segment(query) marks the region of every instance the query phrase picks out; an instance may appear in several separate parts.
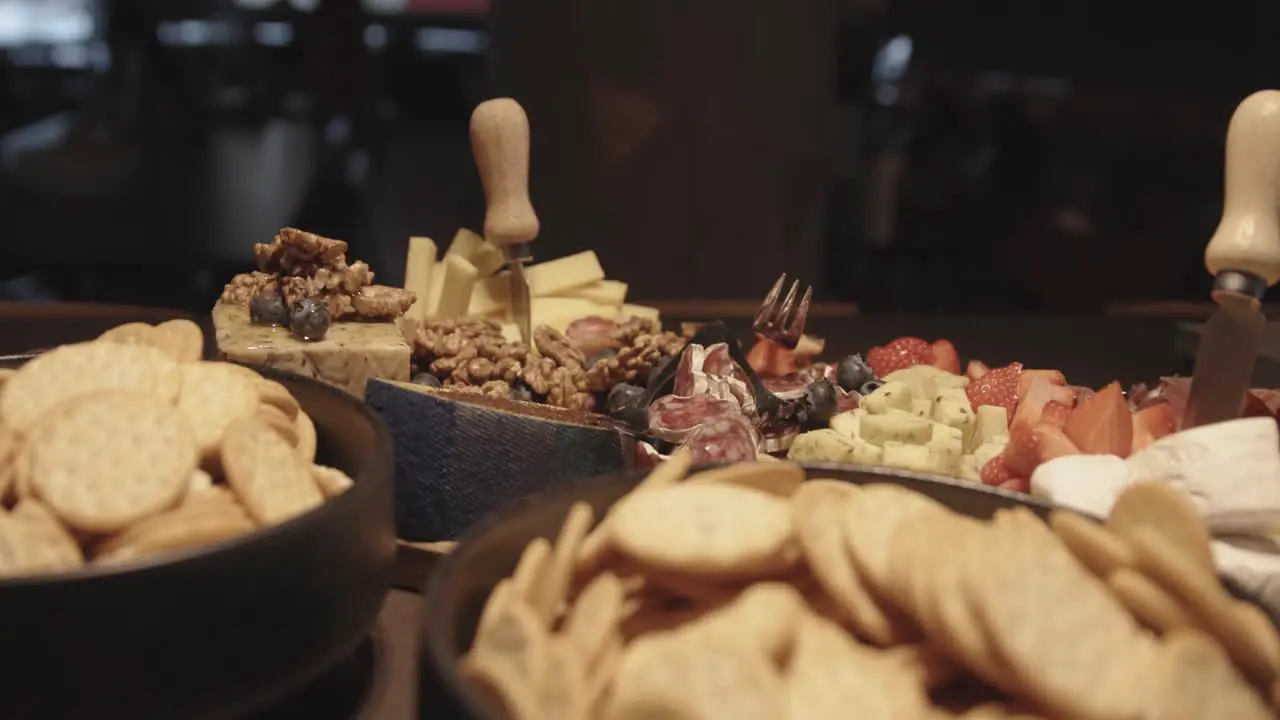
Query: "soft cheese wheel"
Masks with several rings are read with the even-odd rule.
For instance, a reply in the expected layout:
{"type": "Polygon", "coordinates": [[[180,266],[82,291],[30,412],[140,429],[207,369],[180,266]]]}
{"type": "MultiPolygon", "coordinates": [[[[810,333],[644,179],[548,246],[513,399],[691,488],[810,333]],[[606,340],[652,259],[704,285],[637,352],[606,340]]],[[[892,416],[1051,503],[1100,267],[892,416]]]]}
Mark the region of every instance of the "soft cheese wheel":
{"type": "Polygon", "coordinates": [[[445,269],[439,303],[436,313],[436,319],[446,320],[467,315],[470,301],[478,276],[478,272],[475,266],[459,255],[445,256],[443,264],[445,269]]]}
{"type": "Polygon", "coordinates": [[[407,312],[406,316],[420,321],[426,318],[431,296],[431,288],[434,268],[436,267],[438,250],[435,242],[429,237],[410,237],[406,263],[404,288],[416,293],[416,300],[407,312]]]}

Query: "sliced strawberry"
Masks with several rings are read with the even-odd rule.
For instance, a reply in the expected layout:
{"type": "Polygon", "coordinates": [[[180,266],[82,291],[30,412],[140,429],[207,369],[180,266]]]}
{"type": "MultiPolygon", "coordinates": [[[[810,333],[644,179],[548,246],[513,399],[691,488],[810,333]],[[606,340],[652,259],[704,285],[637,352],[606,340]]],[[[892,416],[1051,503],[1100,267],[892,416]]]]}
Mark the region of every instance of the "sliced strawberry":
{"type": "Polygon", "coordinates": [[[971,381],[976,380],[987,373],[990,367],[978,360],[970,360],[966,366],[965,374],[971,381]]]}
{"type": "Polygon", "coordinates": [[[983,484],[997,486],[1012,479],[1014,475],[1006,465],[1003,456],[995,456],[982,467],[980,473],[980,478],[983,484]]]}
{"type": "Polygon", "coordinates": [[[1020,376],[1019,394],[1024,394],[1027,386],[1036,379],[1040,379],[1045,381],[1054,386],[1066,386],[1065,378],[1061,372],[1056,370],[1032,369],[1024,369],[1020,376]]]}
{"type": "Polygon", "coordinates": [[[1111,454],[1126,458],[1131,452],[1133,440],[1133,424],[1123,391],[1118,382],[1113,382],[1091,397],[1081,400],[1068,419],[1064,429],[1065,433],[1085,454],[1111,454]]]}
{"type": "Polygon", "coordinates": [[[948,340],[944,339],[938,339],[931,345],[934,355],[934,360],[932,366],[950,373],[959,374],[961,370],[959,356],[957,351],[953,344],[948,340]]]}
{"type": "Polygon", "coordinates": [[[1030,494],[1030,481],[1028,477],[1015,476],[997,485],[997,487],[1014,492],[1030,494]]]}
{"type": "Polygon", "coordinates": [[[881,378],[894,371],[922,364],[932,365],[935,359],[933,347],[921,338],[908,336],[896,339],[885,345],[871,348],[867,353],[866,358],[876,376],[881,378]]]}
{"type": "Polygon", "coordinates": [[[1140,423],[1150,435],[1154,441],[1174,432],[1176,424],[1176,419],[1173,407],[1168,403],[1155,403],[1147,406],[1133,414],[1136,423],[1140,423]]]}
{"type": "Polygon", "coordinates": [[[1046,423],[1042,423],[1033,428],[1032,433],[1036,441],[1037,457],[1037,465],[1063,456],[1081,454],[1080,449],[1070,439],[1060,427],[1046,423]]]}
{"type": "Polygon", "coordinates": [[[1132,432],[1131,453],[1135,453],[1146,448],[1156,441],[1155,439],[1147,428],[1144,422],[1135,414],[1131,415],[1132,427],[1132,432]]]}
{"type": "Polygon", "coordinates": [[[1017,408],[1010,422],[1011,427],[1023,426],[1030,427],[1038,423],[1045,404],[1053,400],[1055,386],[1042,378],[1035,378],[1023,388],[1022,375],[1018,380],[1019,387],[1017,408]]]}
{"type": "Polygon", "coordinates": [[[1018,402],[1017,386],[1022,367],[1020,363],[1015,362],[1003,367],[992,369],[976,380],[972,380],[965,386],[965,390],[975,410],[982,405],[995,405],[1005,407],[1009,417],[1013,418],[1018,402]]]}
{"type": "Polygon", "coordinates": [[[1051,425],[1060,428],[1064,427],[1071,412],[1071,408],[1064,404],[1050,399],[1044,406],[1041,411],[1040,418],[1041,425],[1051,425]]]}
{"type": "Polygon", "coordinates": [[[1069,408],[1073,408],[1076,404],[1078,392],[1077,388],[1070,386],[1062,386],[1054,385],[1051,389],[1053,401],[1057,402],[1069,408]]]}

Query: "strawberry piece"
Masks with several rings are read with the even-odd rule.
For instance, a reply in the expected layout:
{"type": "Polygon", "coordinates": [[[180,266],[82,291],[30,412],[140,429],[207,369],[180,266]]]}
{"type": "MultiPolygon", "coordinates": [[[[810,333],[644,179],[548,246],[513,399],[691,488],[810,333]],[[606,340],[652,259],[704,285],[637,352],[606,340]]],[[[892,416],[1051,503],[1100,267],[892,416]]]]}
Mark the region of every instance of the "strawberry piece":
{"type": "Polygon", "coordinates": [[[866,358],[876,376],[882,378],[891,372],[921,364],[932,365],[935,359],[934,351],[931,345],[919,337],[906,336],[896,339],[885,345],[871,348],[867,353],[866,358]]]}
{"type": "Polygon", "coordinates": [[[1154,443],[1155,439],[1147,428],[1144,422],[1135,414],[1131,415],[1132,429],[1131,454],[1144,449],[1154,443]]]}
{"type": "Polygon", "coordinates": [[[1027,477],[1015,476],[997,485],[997,487],[1014,492],[1030,494],[1030,479],[1027,477]]]}
{"type": "Polygon", "coordinates": [[[1041,411],[1040,418],[1040,424],[1045,425],[1051,425],[1060,428],[1064,427],[1071,412],[1071,408],[1065,404],[1051,400],[1044,405],[1041,411]]]}
{"type": "Polygon", "coordinates": [[[1051,389],[1052,397],[1053,401],[1063,405],[1069,408],[1073,408],[1076,404],[1078,393],[1077,387],[1069,386],[1063,386],[1053,385],[1051,389]]]}
{"type": "Polygon", "coordinates": [[[982,405],[995,405],[1005,407],[1009,417],[1013,418],[1018,402],[1017,386],[1022,367],[1020,363],[1015,362],[1003,367],[992,369],[976,380],[972,380],[965,386],[965,390],[975,410],[982,405]]]}
{"type": "Polygon", "coordinates": [[[965,370],[965,374],[971,381],[976,380],[984,375],[989,371],[989,367],[981,361],[975,360],[970,360],[967,365],[965,370]]]}
{"type": "Polygon", "coordinates": [[[1133,441],[1133,424],[1124,394],[1119,382],[1113,382],[1090,397],[1081,400],[1068,418],[1064,431],[1082,452],[1090,454],[1111,454],[1126,458],[1131,453],[1133,441]]]}
{"type": "Polygon", "coordinates": [[[1014,473],[1010,471],[1005,462],[1002,455],[998,455],[989,460],[981,469],[980,474],[980,478],[983,484],[997,486],[1010,480],[1015,477],[1014,473]]]}
{"type": "Polygon", "coordinates": [[[1024,395],[1027,388],[1034,381],[1039,379],[1053,386],[1066,386],[1065,378],[1061,372],[1056,370],[1030,369],[1024,369],[1019,378],[1019,394],[1024,395]]]}
{"type": "Polygon", "coordinates": [[[1154,441],[1174,432],[1176,424],[1176,418],[1173,407],[1168,403],[1155,403],[1147,406],[1133,414],[1135,423],[1141,424],[1154,441]]]}
{"type": "Polygon", "coordinates": [[[1004,465],[1010,473],[1021,475],[1029,475],[1039,463],[1038,439],[1034,435],[1032,426],[1024,424],[1011,427],[1008,444],[1001,455],[1004,465]]]}
{"type": "Polygon", "coordinates": [[[955,347],[949,340],[943,339],[938,339],[931,345],[934,355],[934,360],[932,366],[950,373],[957,374],[961,372],[959,355],[955,347]]]}
{"type": "Polygon", "coordinates": [[[1063,456],[1081,454],[1080,449],[1070,439],[1060,427],[1046,423],[1042,423],[1032,429],[1037,451],[1037,465],[1063,456]]]}

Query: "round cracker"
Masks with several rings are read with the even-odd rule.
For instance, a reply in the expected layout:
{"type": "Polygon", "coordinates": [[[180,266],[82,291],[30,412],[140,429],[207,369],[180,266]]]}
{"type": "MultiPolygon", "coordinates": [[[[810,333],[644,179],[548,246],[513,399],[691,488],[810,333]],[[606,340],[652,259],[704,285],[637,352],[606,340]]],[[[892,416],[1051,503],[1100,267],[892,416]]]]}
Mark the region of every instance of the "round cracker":
{"type": "Polygon", "coordinates": [[[1169,484],[1158,482],[1144,482],[1128,486],[1118,495],[1106,523],[1107,527],[1123,538],[1128,538],[1135,529],[1148,528],[1161,535],[1165,542],[1176,548],[1178,552],[1212,575],[1216,572],[1212,556],[1210,534],[1191,498],[1183,491],[1169,484]]]}
{"type": "Polygon", "coordinates": [[[188,319],[179,318],[160,323],[155,327],[157,334],[162,338],[159,342],[170,355],[179,362],[197,362],[203,357],[204,349],[204,334],[200,327],[194,322],[188,319]]]}
{"type": "Polygon", "coordinates": [[[663,570],[697,574],[718,578],[745,578],[784,570],[794,564],[794,530],[788,503],[757,490],[718,484],[681,484],[631,495],[616,506],[609,519],[609,531],[613,543],[620,551],[643,565],[663,570]]]}
{"type": "Polygon", "coordinates": [[[921,494],[897,486],[884,484],[864,485],[851,502],[852,512],[845,514],[844,531],[853,561],[862,580],[876,593],[882,593],[887,584],[890,572],[889,561],[890,538],[899,525],[916,515],[928,512],[948,512],[944,506],[921,494]]]}
{"type": "Polygon", "coordinates": [[[598,658],[610,636],[614,634],[620,620],[624,594],[622,584],[614,573],[606,571],[594,577],[583,589],[570,607],[562,626],[562,632],[577,646],[580,656],[590,663],[598,658]]]}
{"type": "Polygon", "coordinates": [[[472,653],[489,654],[502,658],[517,670],[521,676],[536,684],[541,673],[546,669],[545,662],[546,645],[549,639],[548,631],[531,607],[523,601],[513,597],[511,601],[503,603],[497,607],[491,622],[483,633],[478,633],[472,645],[472,653]]]}
{"type": "Polygon", "coordinates": [[[351,488],[354,484],[353,480],[345,473],[338,469],[325,466],[313,465],[310,470],[313,478],[324,497],[330,499],[339,495],[351,488]]]}
{"type": "Polygon", "coordinates": [[[547,644],[545,662],[549,671],[541,673],[535,691],[540,717],[545,718],[586,719],[589,699],[584,662],[578,655],[574,646],[562,637],[555,637],[547,644]]]}
{"type": "Polygon", "coordinates": [[[1110,574],[1106,579],[1108,586],[1113,593],[1137,620],[1147,627],[1162,633],[1167,633],[1178,628],[1195,627],[1196,622],[1177,599],[1144,575],[1130,568],[1119,568],[1110,574]]]}
{"type": "Polygon", "coordinates": [[[96,340],[99,342],[153,347],[157,349],[156,329],[151,324],[140,322],[132,322],[119,325],[109,329],[101,334],[96,340]]]}
{"type": "Polygon", "coordinates": [[[71,528],[89,533],[110,533],[176,505],[184,495],[198,456],[195,440],[183,415],[173,406],[153,396],[115,391],[86,396],[61,406],[28,444],[30,481],[33,492],[71,528]]]}
{"type": "Polygon", "coordinates": [[[963,590],[998,655],[1008,664],[1026,697],[1034,700],[1053,716],[1082,717],[1139,717],[1148,699],[1141,684],[1131,680],[1149,673],[1156,653],[1152,642],[1145,638],[1130,615],[1096,578],[1053,538],[1052,534],[1025,529],[1013,513],[1009,521],[995,526],[994,539],[988,539],[988,550],[974,557],[964,577],[963,590]]]}
{"type": "Polygon", "coordinates": [[[203,457],[215,456],[220,448],[227,428],[234,420],[254,415],[260,403],[256,384],[247,380],[228,364],[219,362],[184,363],[180,368],[183,380],[176,407],[187,417],[203,457]]]}
{"type": "Polygon", "coordinates": [[[296,423],[282,411],[273,405],[262,403],[256,407],[255,414],[278,432],[291,445],[296,447],[298,440],[296,423]]]}
{"type": "Polygon", "coordinates": [[[582,543],[594,523],[594,509],[587,503],[579,501],[572,505],[566,515],[555,543],[541,583],[531,604],[548,625],[558,616],[567,599],[573,576],[574,566],[582,543]]]}
{"type": "Polygon", "coordinates": [[[263,421],[252,415],[234,420],[227,426],[222,442],[220,455],[228,483],[257,523],[268,524],[283,522],[323,504],[323,496],[312,477],[308,467],[300,463],[292,447],[263,421]]]}
{"type": "Polygon", "coordinates": [[[528,543],[519,558],[511,576],[514,595],[522,601],[530,605],[540,593],[552,552],[551,542],[545,538],[539,537],[528,543]]]}
{"type": "Polygon", "coordinates": [[[1074,555],[1092,572],[1100,578],[1107,578],[1117,570],[1133,567],[1133,552],[1123,540],[1106,527],[1071,511],[1055,510],[1050,515],[1049,523],[1052,530],[1074,555]]]}
{"type": "Polygon", "coordinates": [[[91,342],[58,347],[29,361],[9,381],[0,397],[0,419],[17,432],[26,433],[34,427],[42,415],[64,401],[86,394],[108,390],[124,390],[153,395],[162,402],[173,403],[181,386],[181,375],[178,364],[158,350],[148,346],[119,344],[108,342],[91,342]]]}
{"type": "Polygon", "coordinates": [[[845,514],[851,511],[847,500],[855,491],[854,486],[836,481],[813,480],[801,485],[791,499],[792,516],[800,546],[815,579],[861,636],[875,643],[886,645],[896,642],[906,634],[902,622],[885,611],[863,584],[854,570],[842,521],[845,514]]]}
{"type": "Polygon", "coordinates": [[[78,544],[48,509],[38,502],[29,499],[21,501],[10,513],[0,514],[0,576],[22,576],[70,570],[83,566],[84,559],[78,544]]]}
{"type": "Polygon", "coordinates": [[[504,659],[485,653],[470,653],[460,662],[459,673],[499,711],[499,716],[513,720],[536,720],[540,717],[534,688],[528,680],[522,677],[504,659]]]}
{"type": "Polygon", "coordinates": [[[316,461],[317,445],[317,433],[313,422],[306,412],[300,410],[294,418],[297,441],[295,447],[297,458],[305,465],[312,464],[316,461]]]}
{"type": "Polygon", "coordinates": [[[692,484],[701,483],[718,483],[750,488],[783,498],[788,498],[801,486],[806,477],[804,469],[793,463],[776,461],[760,462],[738,463],[702,472],[690,477],[687,482],[692,484]]]}
{"type": "Polygon", "coordinates": [[[9,492],[17,473],[16,465],[19,453],[19,440],[15,433],[5,426],[0,425],[0,502],[9,496],[9,492]]]}
{"type": "Polygon", "coordinates": [[[1262,720],[1276,717],[1267,704],[1236,670],[1216,642],[1199,631],[1183,628],[1172,631],[1165,639],[1161,649],[1156,677],[1158,685],[1152,697],[1161,704],[1154,717],[1181,718],[1230,718],[1234,720],[1262,720]]]}
{"type": "Polygon", "coordinates": [[[1254,614],[1241,607],[1223,588],[1215,575],[1206,572],[1197,561],[1181,552],[1179,548],[1166,543],[1166,536],[1150,527],[1143,527],[1129,532],[1127,539],[1133,549],[1140,570],[1179,600],[1201,627],[1215,637],[1238,666],[1255,682],[1264,687],[1269,686],[1280,673],[1280,639],[1270,622],[1258,623],[1254,614]]]}
{"type": "Polygon", "coordinates": [[[263,402],[273,406],[281,411],[292,420],[297,414],[300,408],[299,404],[286,387],[280,383],[265,377],[258,377],[258,390],[263,402]]]}
{"type": "Polygon", "coordinates": [[[792,640],[807,606],[804,598],[792,584],[778,581],[757,582],[743,590],[736,598],[702,615],[680,628],[681,633],[697,633],[713,640],[730,644],[741,643],[747,651],[763,652],[765,656],[782,661],[790,649],[792,640]]]}
{"type": "Polygon", "coordinates": [[[211,544],[249,533],[256,527],[240,505],[225,496],[211,495],[206,499],[184,504],[171,511],[143,520],[104,542],[96,550],[94,562],[121,562],[161,552],[171,551],[211,544]]]}

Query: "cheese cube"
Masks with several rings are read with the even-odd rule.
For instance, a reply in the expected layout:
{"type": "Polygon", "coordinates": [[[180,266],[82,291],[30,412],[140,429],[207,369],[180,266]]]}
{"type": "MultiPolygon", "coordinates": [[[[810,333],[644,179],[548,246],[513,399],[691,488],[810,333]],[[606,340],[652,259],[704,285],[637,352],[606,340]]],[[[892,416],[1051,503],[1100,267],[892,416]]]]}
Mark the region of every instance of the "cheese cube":
{"type": "MultiPolygon", "coordinates": [[[[528,266],[524,270],[532,298],[540,298],[562,296],[572,289],[591,284],[604,279],[604,272],[595,253],[591,250],[528,266]]],[[[486,315],[500,310],[509,303],[509,276],[506,271],[486,279],[478,285],[483,289],[472,298],[469,313],[476,315],[486,315]]]]}
{"type": "MultiPolygon", "coordinates": [[[[953,435],[939,437],[936,433],[926,446],[929,454],[929,463],[933,472],[950,476],[954,476],[958,473],[960,457],[963,453],[963,442],[961,438],[953,435]]],[[[943,427],[938,424],[934,427],[943,427]]]]}
{"type": "Polygon", "coordinates": [[[964,434],[962,430],[946,424],[938,423],[932,423],[930,442],[941,441],[949,441],[953,440],[962,444],[964,440],[964,434]]]}
{"type": "Polygon", "coordinates": [[[800,434],[793,441],[787,456],[789,460],[800,462],[847,462],[854,450],[854,444],[832,429],[821,429],[800,434]]]}
{"type": "Polygon", "coordinates": [[[882,464],[883,458],[882,448],[859,438],[852,441],[853,449],[850,455],[845,461],[868,465],[878,465],[882,464]]]}
{"type": "Polygon", "coordinates": [[[933,381],[937,389],[948,388],[957,388],[962,389],[969,384],[969,378],[964,375],[960,375],[947,373],[933,377],[933,381]]]}
{"type": "Polygon", "coordinates": [[[976,457],[972,454],[966,454],[961,456],[958,466],[958,477],[973,482],[981,482],[980,469],[977,463],[976,457]]]}
{"type": "Polygon", "coordinates": [[[869,442],[883,447],[888,442],[923,445],[931,439],[933,423],[927,419],[905,414],[883,414],[879,415],[867,415],[860,420],[860,438],[869,442]]]}
{"type": "Polygon", "coordinates": [[[829,424],[830,428],[849,440],[859,439],[860,435],[859,424],[860,426],[860,417],[855,410],[839,413],[831,417],[829,424]]]}
{"type": "Polygon", "coordinates": [[[936,379],[943,376],[951,376],[946,371],[927,365],[917,365],[895,371],[888,374],[882,379],[887,382],[894,381],[899,381],[907,384],[913,397],[922,398],[932,398],[937,385],[936,379]]]}
{"type": "Polygon", "coordinates": [[[975,419],[975,415],[967,397],[957,397],[945,394],[939,394],[933,409],[933,419],[940,423],[957,429],[964,439],[971,436],[975,419]]]}
{"type": "Polygon", "coordinates": [[[910,410],[912,396],[906,383],[899,381],[887,381],[870,394],[861,398],[860,407],[865,408],[869,414],[879,414],[887,412],[889,408],[895,408],[906,411],[910,410]]]}
{"type": "Polygon", "coordinates": [[[999,435],[1007,435],[1009,419],[1006,409],[1001,406],[982,405],[977,408],[975,415],[975,421],[973,431],[973,437],[970,441],[971,447],[976,447],[999,435]]]}
{"type": "Polygon", "coordinates": [[[619,307],[624,304],[628,288],[627,284],[619,281],[605,279],[567,291],[563,296],[588,300],[599,304],[619,307]]]}
{"type": "Polygon", "coordinates": [[[997,436],[978,446],[973,452],[979,471],[993,458],[1002,454],[1008,442],[1008,436],[997,436]]]}
{"type": "Polygon", "coordinates": [[[930,418],[933,408],[933,403],[928,397],[914,398],[911,400],[910,413],[916,416],[926,418],[930,418]]]}
{"type": "Polygon", "coordinates": [[[927,472],[931,470],[929,450],[925,446],[889,441],[883,447],[882,465],[891,467],[920,472],[927,472]]]}
{"type": "Polygon", "coordinates": [[[425,320],[430,302],[433,271],[437,264],[438,249],[435,242],[429,237],[410,237],[406,259],[404,288],[415,293],[416,297],[414,304],[406,311],[406,316],[419,321],[425,320]]]}
{"type": "Polygon", "coordinates": [[[443,262],[437,262],[431,270],[428,293],[427,306],[425,310],[426,319],[435,319],[438,314],[440,301],[444,287],[444,280],[446,272],[446,264],[443,262]]]}

